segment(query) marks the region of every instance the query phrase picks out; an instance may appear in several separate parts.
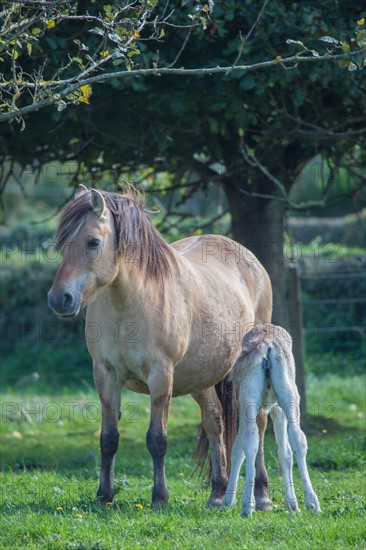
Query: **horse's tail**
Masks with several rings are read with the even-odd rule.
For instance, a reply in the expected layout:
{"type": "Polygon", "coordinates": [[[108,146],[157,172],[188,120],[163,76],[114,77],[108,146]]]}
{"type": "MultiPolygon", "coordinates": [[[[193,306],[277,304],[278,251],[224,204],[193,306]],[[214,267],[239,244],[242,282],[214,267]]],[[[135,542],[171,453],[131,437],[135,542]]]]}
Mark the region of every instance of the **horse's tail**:
{"type": "MultiPolygon", "coordinates": [[[[230,375],[227,375],[222,381],[215,385],[215,390],[221,404],[222,408],[224,428],[224,442],[226,450],[228,474],[230,473],[230,459],[231,449],[237,433],[237,420],[238,404],[236,396],[233,390],[233,386],[230,375]]],[[[211,481],[212,477],[212,471],[211,462],[209,456],[209,444],[206,432],[201,424],[198,431],[196,447],[193,453],[193,457],[196,461],[196,466],[195,470],[199,472],[200,476],[206,478],[208,485],[211,481]]]]}

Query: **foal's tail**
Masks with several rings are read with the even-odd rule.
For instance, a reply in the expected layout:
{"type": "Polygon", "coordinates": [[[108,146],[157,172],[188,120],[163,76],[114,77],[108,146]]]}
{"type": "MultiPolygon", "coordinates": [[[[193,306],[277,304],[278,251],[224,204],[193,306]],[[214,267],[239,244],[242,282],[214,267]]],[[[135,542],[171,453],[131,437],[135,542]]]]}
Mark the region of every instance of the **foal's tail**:
{"type": "MultiPolygon", "coordinates": [[[[226,450],[228,474],[230,473],[230,465],[229,458],[231,455],[231,449],[236,437],[237,431],[238,405],[236,394],[234,390],[230,375],[227,375],[222,381],[215,385],[215,389],[220,402],[222,406],[224,429],[224,442],[226,450]]],[[[205,477],[208,485],[211,481],[212,477],[212,469],[211,462],[209,458],[209,444],[206,432],[201,424],[198,431],[196,447],[193,453],[193,457],[197,462],[195,470],[199,472],[200,476],[205,477]]]]}

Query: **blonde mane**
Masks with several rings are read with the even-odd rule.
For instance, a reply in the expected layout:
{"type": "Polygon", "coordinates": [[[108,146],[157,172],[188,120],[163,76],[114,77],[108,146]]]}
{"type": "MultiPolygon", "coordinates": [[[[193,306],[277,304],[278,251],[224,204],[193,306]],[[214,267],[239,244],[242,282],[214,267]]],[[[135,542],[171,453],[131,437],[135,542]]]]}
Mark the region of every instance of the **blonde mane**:
{"type": "MultiPolygon", "coordinates": [[[[125,194],[101,191],[113,220],[117,241],[117,250],[118,256],[123,257],[128,261],[135,262],[144,273],[145,277],[151,279],[161,279],[165,274],[169,274],[172,263],[176,263],[176,258],[173,249],[164,240],[155,228],[145,211],[142,197],[137,192],[125,194]]],[[[55,238],[55,250],[62,250],[68,242],[73,239],[85,221],[88,214],[93,211],[90,200],[90,192],[80,193],[76,199],[68,204],[62,212],[58,229],[55,238]]]]}

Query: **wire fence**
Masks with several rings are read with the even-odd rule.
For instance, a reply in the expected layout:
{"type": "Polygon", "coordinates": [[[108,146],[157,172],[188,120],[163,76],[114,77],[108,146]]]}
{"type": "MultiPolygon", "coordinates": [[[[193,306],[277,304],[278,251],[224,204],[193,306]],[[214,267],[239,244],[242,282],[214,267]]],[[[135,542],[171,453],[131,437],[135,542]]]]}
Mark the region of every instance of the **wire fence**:
{"type": "Polygon", "coordinates": [[[360,366],[366,359],[366,273],[363,269],[344,272],[344,267],[342,271],[327,271],[321,272],[300,270],[302,293],[301,303],[303,311],[305,350],[307,360],[311,362],[314,367],[325,372],[330,363],[330,357],[337,354],[338,362],[343,354],[345,365],[360,366]]]}

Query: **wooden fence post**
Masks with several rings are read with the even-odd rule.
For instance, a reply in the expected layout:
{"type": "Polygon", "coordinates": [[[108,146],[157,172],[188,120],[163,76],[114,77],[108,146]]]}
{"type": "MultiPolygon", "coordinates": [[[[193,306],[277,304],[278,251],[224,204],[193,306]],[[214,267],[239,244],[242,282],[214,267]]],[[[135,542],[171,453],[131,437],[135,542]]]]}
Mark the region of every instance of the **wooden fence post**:
{"type": "Polygon", "coordinates": [[[300,410],[303,426],[306,421],[306,400],[305,379],[304,356],[304,340],[303,319],[301,301],[301,283],[296,265],[289,265],[287,269],[287,301],[289,320],[289,331],[293,340],[293,351],[296,367],[296,381],[300,397],[300,410]]]}

